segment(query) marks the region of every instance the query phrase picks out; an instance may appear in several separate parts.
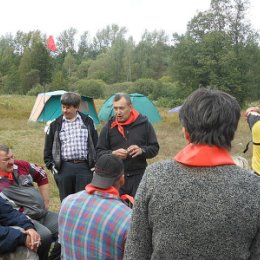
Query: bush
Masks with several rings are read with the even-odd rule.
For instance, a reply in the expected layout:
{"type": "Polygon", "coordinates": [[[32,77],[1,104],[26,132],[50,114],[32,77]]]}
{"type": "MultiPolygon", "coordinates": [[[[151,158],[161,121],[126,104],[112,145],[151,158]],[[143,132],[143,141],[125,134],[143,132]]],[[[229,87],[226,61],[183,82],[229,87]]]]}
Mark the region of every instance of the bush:
{"type": "Polygon", "coordinates": [[[132,92],[130,93],[136,92],[144,95],[149,97],[152,100],[157,100],[160,98],[172,99],[176,99],[178,91],[178,87],[176,82],[174,83],[169,82],[169,78],[165,78],[165,80],[161,80],[143,79],[138,80],[132,84],[134,85],[129,87],[129,92],[132,92]]]}
{"type": "Polygon", "coordinates": [[[174,107],[182,105],[182,104],[184,101],[184,100],[177,98],[173,99],[175,98],[167,97],[160,97],[157,101],[157,105],[161,107],[174,108],[174,107]]]}
{"type": "Polygon", "coordinates": [[[98,98],[103,98],[104,94],[103,90],[105,85],[105,82],[101,80],[89,79],[81,79],[74,83],[73,87],[72,87],[74,91],[76,91],[82,95],[89,96],[97,99],[98,98]]]}
{"type": "Polygon", "coordinates": [[[109,85],[106,85],[104,88],[104,97],[107,98],[115,94],[115,93],[122,92],[126,93],[130,93],[132,92],[128,90],[133,86],[133,83],[131,82],[124,82],[122,83],[117,83],[109,85]]]}
{"type": "Polygon", "coordinates": [[[37,85],[28,91],[27,94],[29,96],[36,96],[40,93],[41,93],[45,91],[47,91],[41,84],[37,84],[37,85]]]}
{"type": "Polygon", "coordinates": [[[151,95],[153,93],[154,89],[158,88],[160,84],[159,81],[158,81],[151,79],[140,79],[136,81],[135,81],[131,87],[129,88],[129,92],[134,93],[139,93],[144,95],[147,96],[151,95]]]}

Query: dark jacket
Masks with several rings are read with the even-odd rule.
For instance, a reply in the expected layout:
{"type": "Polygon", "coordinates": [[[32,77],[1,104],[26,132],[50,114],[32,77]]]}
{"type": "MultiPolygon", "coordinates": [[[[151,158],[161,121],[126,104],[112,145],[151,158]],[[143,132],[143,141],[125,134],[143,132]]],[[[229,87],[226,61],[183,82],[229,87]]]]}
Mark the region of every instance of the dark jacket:
{"type": "MultiPolygon", "coordinates": [[[[44,161],[48,169],[51,169],[54,164],[57,169],[60,169],[61,163],[61,144],[59,136],[60,130],[61,132],[63,114],[51,123],[49,128],[46,133],[45,139],[44,156],[44,161]]],[[[97,131],[96,130],[92,119],[88,116],[80,112],[78,112],[81,117],[83,122],[86,126],[88,130],[89,135],[88,136],[88,161],[90,168],[94,166],[96,158],[96,153],[95,148],[97,143],[98,137],[97,131]]]]}
{"type": "Polygon", "coordinates": [[[25,245],[25,235],[18,229],[16,229],[9,226],[17,226],[22,228],[26,230],[30,228],[34,228],[34,226],[30,220],[23,214],[12,208],[12,206],[6,203],[5,200],[0,197],[0,254],[2,254],[14,251],[17,246],[21,245],[25,245]]]}
{"type": "Polygon", "coordinates": [[[122,148],[127,149],[131,145],[137,145],[144,150],[142,154],[134,158],[129,156],[127,159],[123,160],[125,169],[127,173],[131,172],[130,175],[135,175],[134,171],[139,170],[145,170],[147,163],[146,159],[149,159],[154,157],[158,154],[159,146],[155,132],[153,127],[148,120],[146,116],[140,114],[135,122],[130,125],[124,127],[125,131],[126,139],[120,134],[117,127],[111,128],[111,123],[115,120],[114,116],[110,121],[108,121],[101,131],[98,142],[97,147],[97,158],[106,153],[112,153],[112,151],[122,148]]]}

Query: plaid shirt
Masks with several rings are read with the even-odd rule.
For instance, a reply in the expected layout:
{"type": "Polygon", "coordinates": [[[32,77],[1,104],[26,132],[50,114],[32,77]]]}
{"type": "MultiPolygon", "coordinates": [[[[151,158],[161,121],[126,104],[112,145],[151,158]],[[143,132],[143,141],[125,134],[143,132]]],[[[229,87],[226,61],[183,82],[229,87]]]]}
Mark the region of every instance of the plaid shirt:
{"type": "Polygon", "coordinates": [[[61,146],[61,155],[63,160],[86,160],[87,158],[87,152],[88,130],[86,125],[84,124],[79,114],[77,114],[76,120],[72,121],[66,120],[64,116],[63,119],[62,128],[61,130],[59,136],[60,134],[61,146]]]}
{"type": "Polygon", "coordinates": [[[82,191],[64,198],[59,215],[59,232],[60,242],[62,246],[62,250],[63,260],[69,260],[73,259],[82,260],[88,259],[99,260],[106,260],[110,259],[116,260],[123,259],[124,250],[124,246],[131,219],[131,209],[122,202],[119,197],[109,193],[102,193],[96,190],[93,194],[89,194],[85,191],[82,191]]]}

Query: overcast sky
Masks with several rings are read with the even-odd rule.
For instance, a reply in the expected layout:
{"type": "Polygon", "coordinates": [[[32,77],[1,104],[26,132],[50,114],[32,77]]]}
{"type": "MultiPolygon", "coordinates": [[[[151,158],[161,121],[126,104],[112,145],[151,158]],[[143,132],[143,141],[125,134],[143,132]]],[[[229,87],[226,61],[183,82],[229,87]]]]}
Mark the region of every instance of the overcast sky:
{"type": "MultiPolygon", "coordinates": [[[[185,33],[188,21],[199,11],[204,11],[208,9],[210,4],[210,0],[73,0],[9,0],[1,0],[0,27],[0,36],[9,33],[15,34],[19,30],[26,32],[34,30],[38,30],[47,35],[53,35],[55,39],[63,31],[72,27],[78,30],[78,35],[85,31],[89,31],[91,37],[95,36],[96,32],[114,23],[122,27],[127,27],[129,35],[133,36],[135,41],[139,41],[146,28],[148,31],[159,30],[163,30],[170,35],[175,32],[180,33],[185,33]]],[[[260,11],[260,0],[251,0],[251,6],[247,17],[250,21],[254,29],[260,30],[260,21],[259,17],[260,11]]]]}

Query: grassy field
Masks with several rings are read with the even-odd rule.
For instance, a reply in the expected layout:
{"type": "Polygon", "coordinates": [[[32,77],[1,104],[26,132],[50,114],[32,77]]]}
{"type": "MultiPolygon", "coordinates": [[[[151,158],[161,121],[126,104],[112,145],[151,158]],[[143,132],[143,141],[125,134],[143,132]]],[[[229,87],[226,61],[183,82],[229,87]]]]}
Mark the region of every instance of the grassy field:
{"type": "MultiPolygon", "coordinates": [[[[28,120],[30,113],[35,101],[35,97],[23,96],[15,96],[0,96],[0,143],[4,143],[10,146],[15,155],[16,158],[36,163],[43,166],[44,129],[45,125],[40,123],[28,122],[28,120]]],[[[149,163],[164,159],[173,157],[181,148],[185,146],[185,142],[181,130],[177,113],[168,113],[166,108],[158,108],[162,117],[162,121],[154,125],[160,146],[160,151],[157,157],[149,161],[149,163]]],[[[243,151],[247,143],[251,137],[250,132],[244,117],[242,115],[239,125],[232,147],[231,155],[242,155],[250,161],[251,155],[251,146],[247,153],[243,155],[243,151]]],[[[51,201],[50,205],[51,209],[57,211],[60,205],[57,188],[52,175],[48,172],[50,183],[50,195],[51,201]]],[[[95,103],[98,112],[104,100],[96,100],[95,103]]],[[[97,129],[99,133],[102,125],[98,125],[97,129]]]]}

